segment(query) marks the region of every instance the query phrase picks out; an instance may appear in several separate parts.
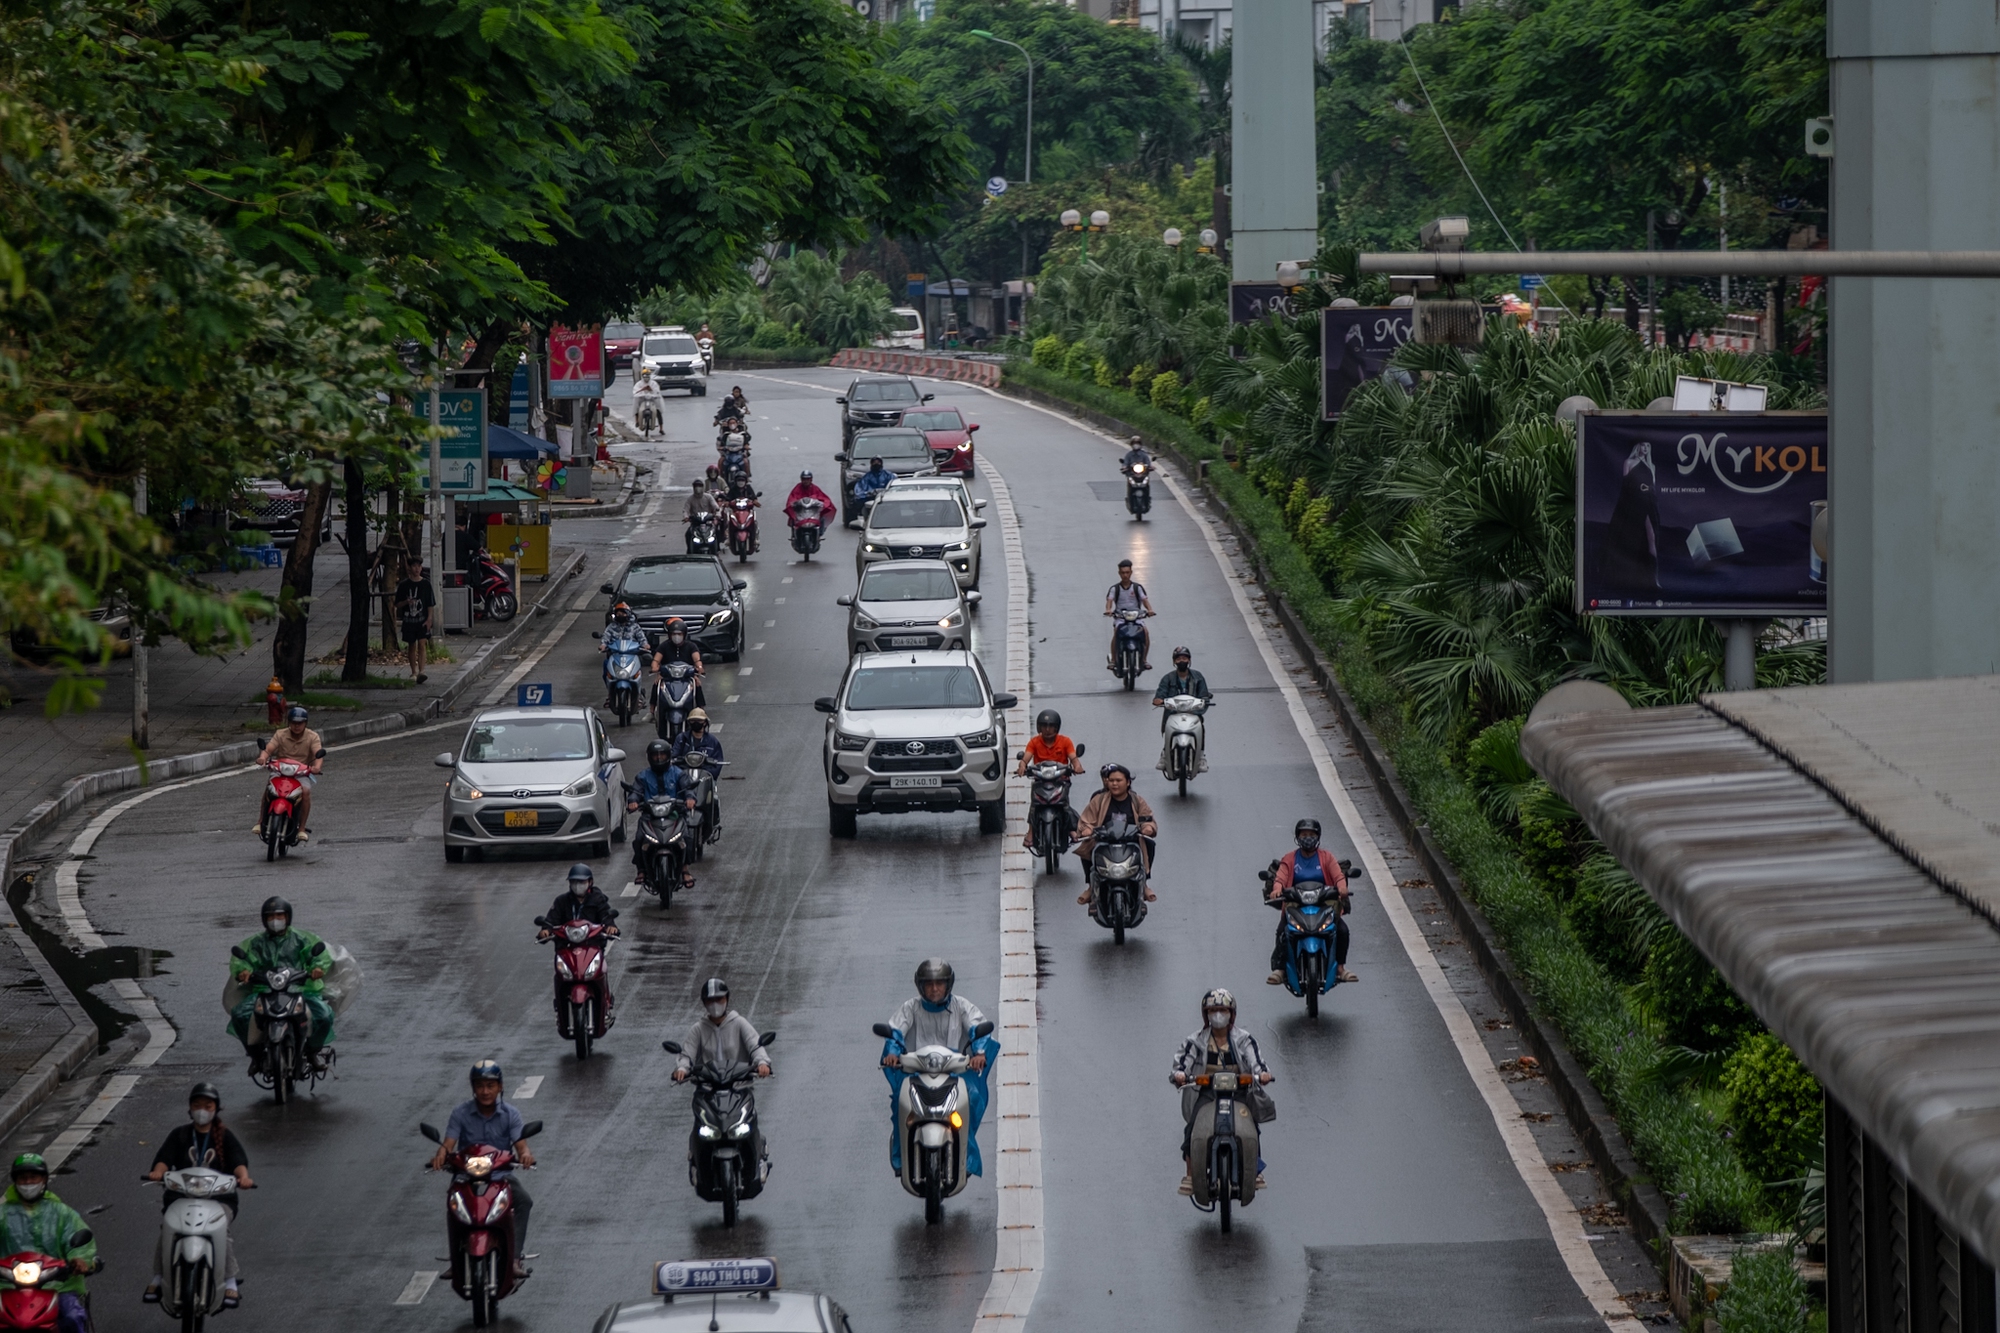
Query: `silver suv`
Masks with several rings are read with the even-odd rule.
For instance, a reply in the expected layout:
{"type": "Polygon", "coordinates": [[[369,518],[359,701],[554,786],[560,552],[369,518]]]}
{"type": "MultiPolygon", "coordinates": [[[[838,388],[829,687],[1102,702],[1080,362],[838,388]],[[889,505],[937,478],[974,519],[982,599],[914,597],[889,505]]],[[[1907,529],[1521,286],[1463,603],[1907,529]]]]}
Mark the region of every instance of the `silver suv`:
{"type": "Polygon", "coordinates": [[[856,550],[857,573],[863,573],[872,564],[893,559],[945,561],[961,588],[977,589],[981,566],[981,531],[988,520],[973,515],[962,486],[898,482],[881,491],[870,506],[856,550]]]}
{"type": "Polygon", "coordinates": [[[855,593],[838,599],[838,605],[850,608],[848,626],[849,653],[920,649],[966,649],[970,647],[969,608],[981,599],[979,591],[961,591],[951,568],[943,560],[892,560],[865,566],[855,593]]]}
{"type": "Polygon", "coordinates": [[[966,650],[864,653],[851,660],[839,694],[815,700],[815,708],[828,715],[823,748],[831,835],[842,839],[856,836],[858,814],[976,809],[981,833],[1000,833],[1004,825],[1007,739],[1002,712],[1017,705],[1015,695],[994,692],[977,657],[966,650]]]}

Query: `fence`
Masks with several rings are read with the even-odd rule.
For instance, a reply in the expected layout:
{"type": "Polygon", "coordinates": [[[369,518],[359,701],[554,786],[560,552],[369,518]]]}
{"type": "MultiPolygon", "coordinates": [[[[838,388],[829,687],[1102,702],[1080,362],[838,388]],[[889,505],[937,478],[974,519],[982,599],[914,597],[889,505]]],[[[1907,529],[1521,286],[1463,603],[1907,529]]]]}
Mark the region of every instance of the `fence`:
{"type": "Polygon", "coordinates": [[[923,376],[936,379],[967,382],[997,388],[1001,381],[1001,364],[996,361],[966,359],[953,356],[869,348],[849,348],[836,353],[829,363],[832,367],[923,376]]]}

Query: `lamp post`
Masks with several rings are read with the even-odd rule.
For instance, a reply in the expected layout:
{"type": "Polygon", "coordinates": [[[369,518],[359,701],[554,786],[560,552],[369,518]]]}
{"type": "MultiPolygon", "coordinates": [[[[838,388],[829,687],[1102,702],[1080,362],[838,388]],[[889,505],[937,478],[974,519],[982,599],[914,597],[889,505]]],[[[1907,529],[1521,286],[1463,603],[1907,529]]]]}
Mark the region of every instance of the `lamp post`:
{"type": "Polygon", "coordinates": [[[1027,93],[1026,130],[1024,156],[1024,185],[1032,185],[1033,78],[1033,67],[1032,58],[1025,47],[1018,43],[998,37],[988,30],[971,30],[971,35],[990,41],[1011,46],[1022,54],[1027,66],[1027,93]]]}
{"type": "Polygon", "coordinates": [[[1177,228],[1169,227],[1163,232],[1162,239],[1163,243],[1169,248],[1177,251],[1183,240],[1183,233],[1177,228]]]}
{"type": "Polygon", "coordinates": [[[1197,249],[1199,254],[1215,254],[1218,235],[1213,228],[1203,228],[1198,235],[1200,243],[1197,249]]]}

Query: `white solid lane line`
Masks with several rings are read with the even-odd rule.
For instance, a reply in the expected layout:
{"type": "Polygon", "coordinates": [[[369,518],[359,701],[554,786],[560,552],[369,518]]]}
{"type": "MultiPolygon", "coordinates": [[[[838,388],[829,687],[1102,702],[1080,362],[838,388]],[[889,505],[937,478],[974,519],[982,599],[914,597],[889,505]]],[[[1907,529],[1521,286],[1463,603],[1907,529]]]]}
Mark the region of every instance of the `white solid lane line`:
{"type": "Polygon", "coordinates": [[[626,899],[637,898],[641,891],[639,882],[635,880],[627,884],[619,896],[626,899]]]}
{"type": "Polygon", "coordinates": [[[593,590],[584,592],[531,653],[522,660],[486,697],[482,706],[492,707],[504,700],[510,690],[538,665],[542,658],[556,646],[598,594],[593,590]]]}
{"type": "Polygon", "coordinates": [[[438,1276],[435,1269],[416,1270],[400,1294],[395,1299],[393,1303],[399,1306],[414,1306],[420,1304],[438,1276]]]}
{"type": "Polygon", "coordinates": [[[527,1077],[521,1080],[513,1095],[515,1100],[532,1099],[535,1095],[544,1081],[545,1076],[536,1075],[527,1077]]]}

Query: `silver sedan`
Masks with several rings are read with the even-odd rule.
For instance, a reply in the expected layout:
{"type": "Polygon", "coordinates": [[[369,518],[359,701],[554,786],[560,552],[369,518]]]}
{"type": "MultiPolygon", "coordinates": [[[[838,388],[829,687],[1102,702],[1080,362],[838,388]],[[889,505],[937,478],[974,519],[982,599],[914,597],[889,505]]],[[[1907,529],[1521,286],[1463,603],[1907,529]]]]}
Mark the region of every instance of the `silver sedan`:
{"type": "Polygon", "coordinates": [[[902,649],[970,649],[969,610],[982,597],[978,591],[962,591],[951,567],[942,559],[886,560],[865,566],[855,594],[838,598],[838,603],[849,608],[848,649],[851,654],[902,649]]]}
{"type": "Polygon", "coordinates": [[[611,841],[624,841],[623,751],[610,745],[595,708],[553,707],[484,710],[472,721],[460,751],[438,754],[435,764],[453,770],[442,812],[446,860],[455,864],[494,846],[584,845],[586,856],[609,856],[611,841]]]}

